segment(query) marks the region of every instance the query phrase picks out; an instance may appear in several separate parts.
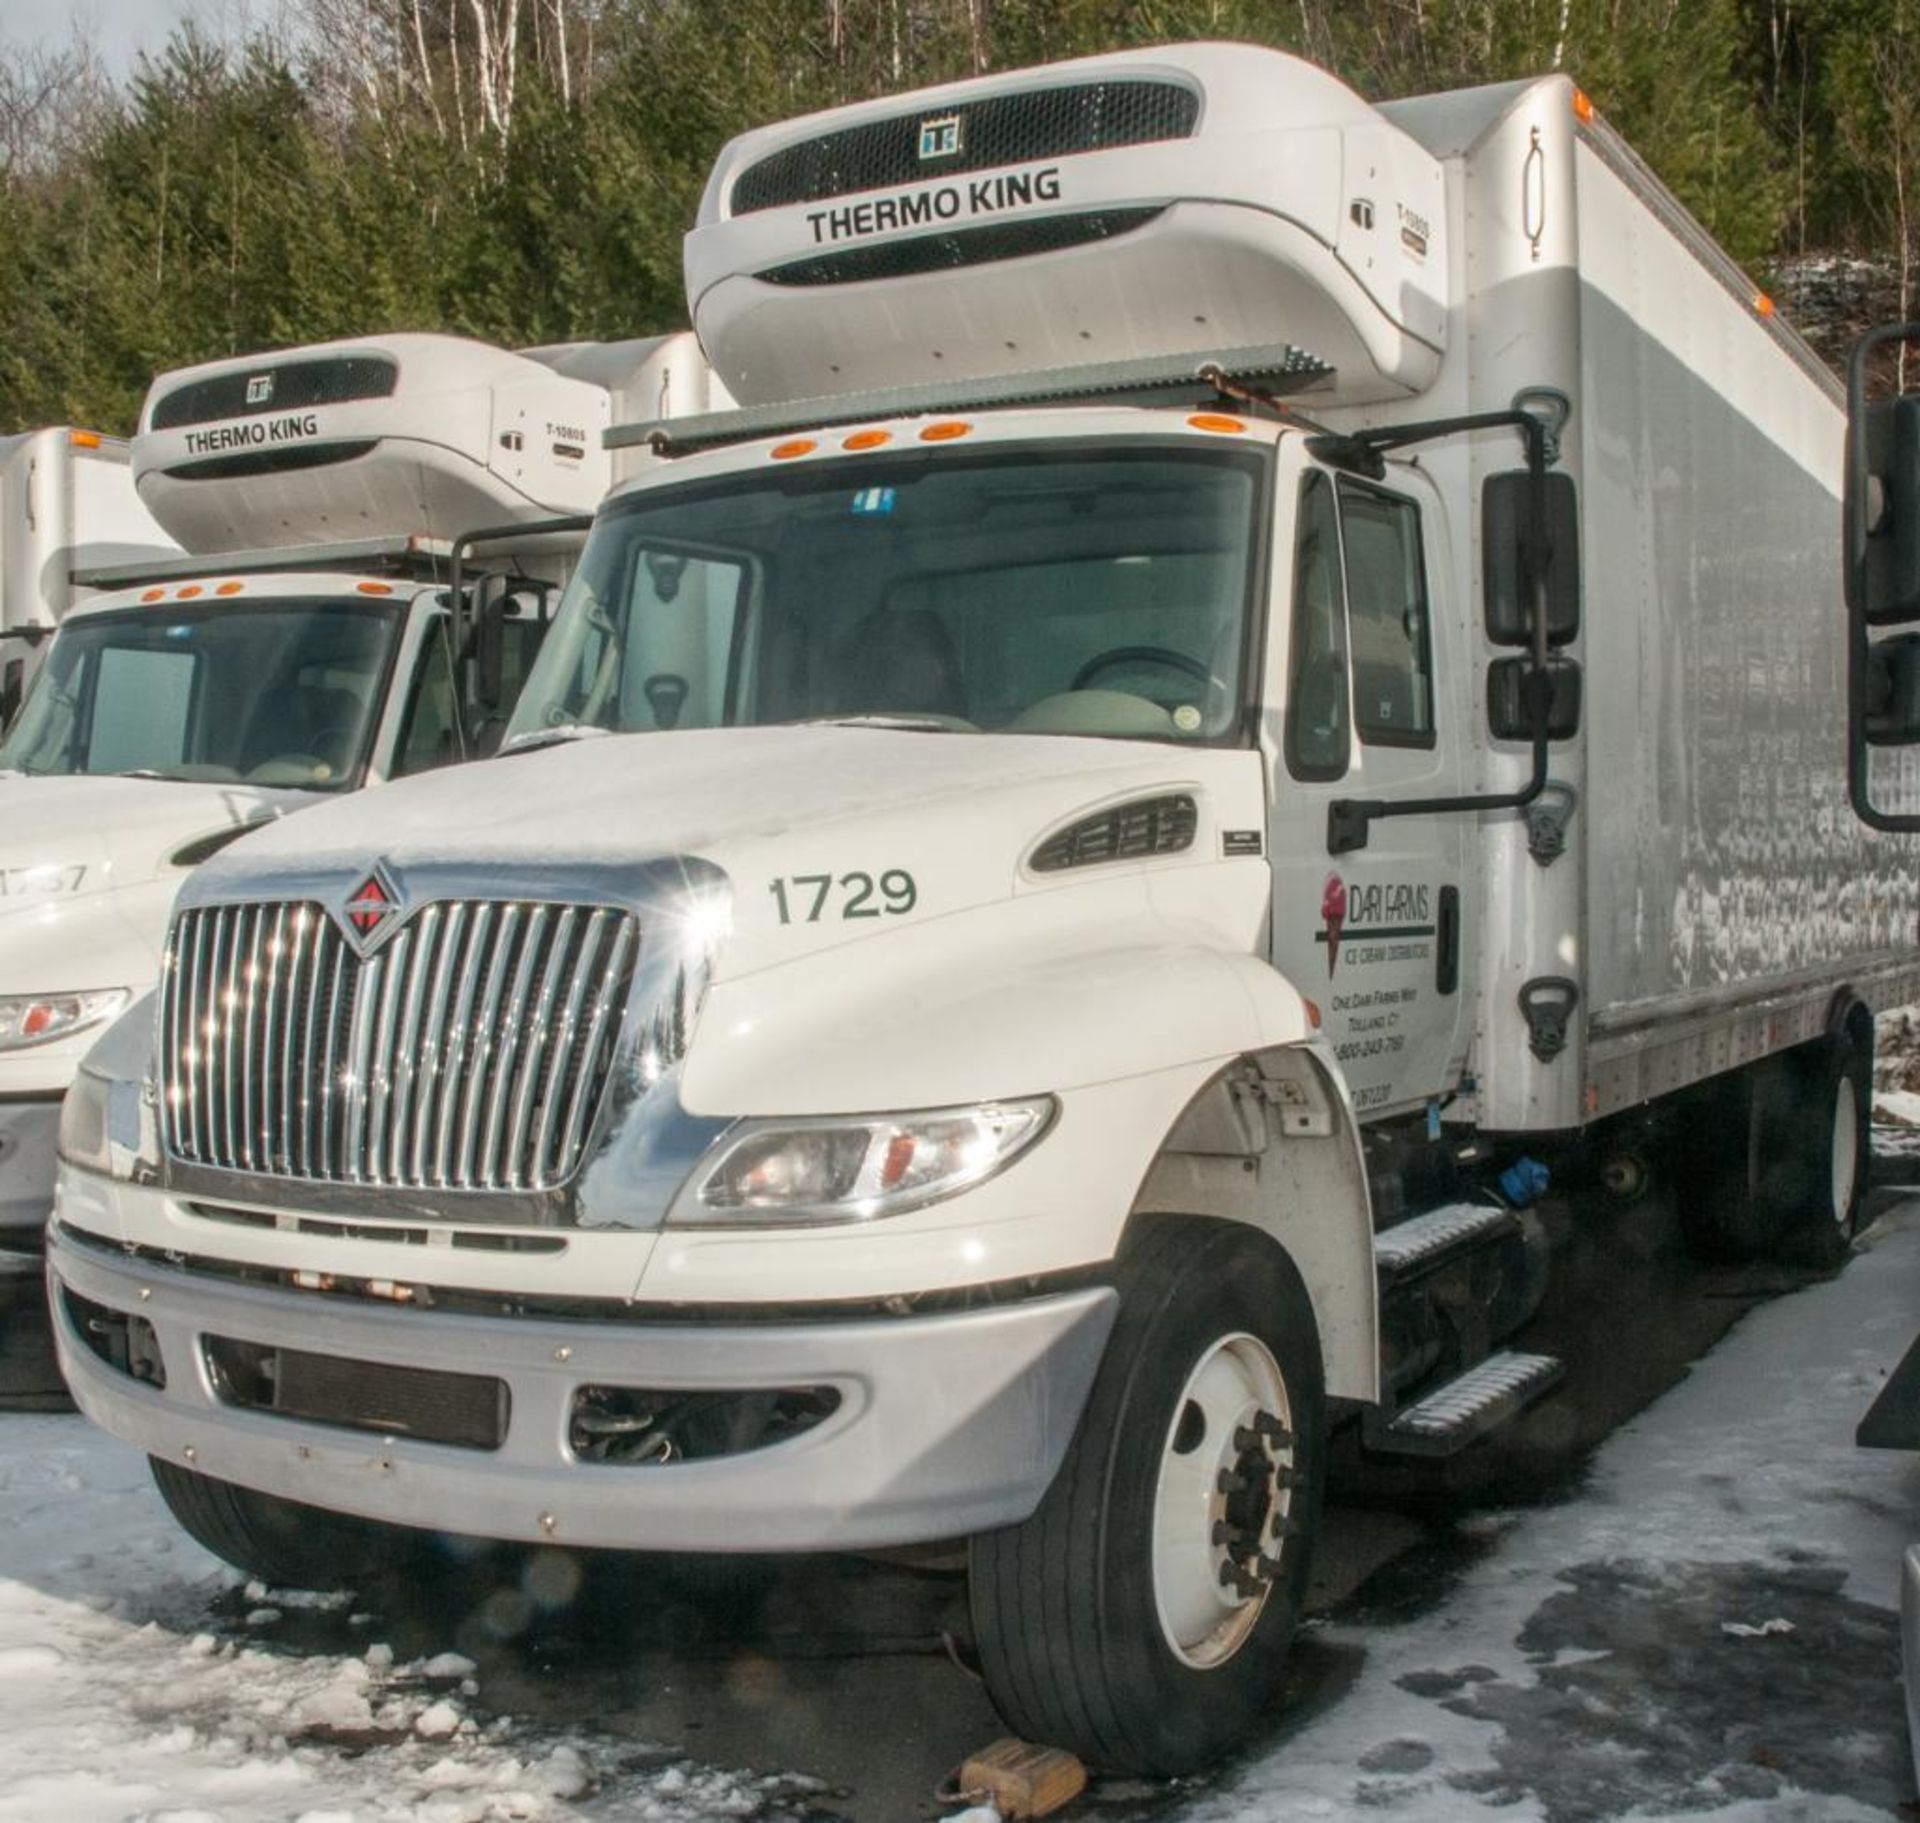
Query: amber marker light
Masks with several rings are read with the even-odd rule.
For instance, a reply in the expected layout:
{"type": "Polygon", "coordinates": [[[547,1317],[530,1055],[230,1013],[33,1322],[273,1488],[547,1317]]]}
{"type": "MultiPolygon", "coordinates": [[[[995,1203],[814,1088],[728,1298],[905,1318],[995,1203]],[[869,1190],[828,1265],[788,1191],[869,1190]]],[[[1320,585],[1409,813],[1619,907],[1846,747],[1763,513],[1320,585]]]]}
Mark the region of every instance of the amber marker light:
{"type": "Polygon", "coordinates": [[[1228,415],[1211,413],[1197,413],[1189,416],[1187,422],[1192,428],[1216,434],[1235,434],[1243,432],[1246,428],[1244,421],[1228,415]]]}
{"type": "Polygon", "coordinates": [[[1572,96],[1572,108],[1577,120],[1583,125],[1592,123],[1595,110],[1591,99],[1584,90],[1575,86],[1572,96]]]}
{"type": "Polygon", "coordinates": [[[166,592],[162,586],[146,590],[140,597],[142,603],[152,603],[164,599],[166,592]]]}
{"type": "Polygon", "coordinates": [[[892,432],[879,429],[871,429],[854,433],[843,439],[842,448],[847,451],[862,451],[881,447],[892,440],[892,432]]]}
{"type": "Polygon", "coordinates": [[[1302,996],[1302,1001],[1310,1028],[1317,1030],[1321,1028],[1322,1018],[1320,1009],[1316,1001],[1308,997],[1302,996]]]}
{"type": "Polygon", "coordinates": [[[189,600],[197,598],[205,592],[202,585],[190,584],[179,589],[176,594],[176,599],[183,600],[189,600]]]}
{"type": "Polygon", "coordinates": [[[803,438],[787,441],[775,446],[770,452],[771,459],[778,461],[790,460],[807,455],[815,451],[818,446],[815,440],[803,438]]]}
{"type": "Polygon", "coordinates": [[[216,595],[224,597],[233,596],[242,593],[246,584],[237,580],[229,580],[218,585],[214,591],[216,595]]]}
{"type": "Polygon", "coordinates": [[[383,582],[371,581],[362,581],[356,584],[357,591],[365,595],[376,596],[390,596],[393,592],[392,586],[383,582]]]}
{"type": "Polygon", "coordinates": [[[970,422],[955,420],[932,423],[920,431],[920,440],[928,442],[943,442],[965,437],[975,428],[970,422]]]}
{"type": "Polygon", "coordinates": [[[1756,292],[1753,297],[1752,307],[1756,315],[1764,319],[1773,317],[1776,313],[1776,305],[1771,296],[1763,292],[1756,292]]]}
{"type": "Polygon", "coordinates": [[[103,439],[99,432],[81,429],[73,429],[69,434],[71,447],[86,450],[96,450],[102,447],[103,439]]]}

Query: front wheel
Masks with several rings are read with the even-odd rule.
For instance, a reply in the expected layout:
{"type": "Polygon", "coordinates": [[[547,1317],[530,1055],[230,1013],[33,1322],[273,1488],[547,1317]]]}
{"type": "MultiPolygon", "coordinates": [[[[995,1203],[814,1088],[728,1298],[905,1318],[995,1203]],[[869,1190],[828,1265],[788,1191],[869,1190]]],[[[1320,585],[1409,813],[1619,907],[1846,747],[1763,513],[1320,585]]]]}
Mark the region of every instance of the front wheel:
{"type": "Polygon", "coordinates": [[[1203,1768],[1239,1742],[1275,1695],[1301,1609],[1325,1471],[1323,1372],[1313,1309],[1294,1267],[1266,1237],[1228,1223],[1161,1217],[1119,1259],[1120,1314],[1074,1444],[1039,1509],[1023,1523],[972,1541],[970,1599],[983,1669],[991,1698],[1017,1734],[1057,1745],[1106,1770],[1168,1776],[1203,1768]]]}
{"type": "Polygon", "coordinates": [[[207,1550],[255,1579],[282,1588],[318,1590],[368,1586],[406,1568],[426,1535],[319,1509],[214,1478],[153,1456],[149,1463],[161,1496],[179,1524],[207,1550]]]}

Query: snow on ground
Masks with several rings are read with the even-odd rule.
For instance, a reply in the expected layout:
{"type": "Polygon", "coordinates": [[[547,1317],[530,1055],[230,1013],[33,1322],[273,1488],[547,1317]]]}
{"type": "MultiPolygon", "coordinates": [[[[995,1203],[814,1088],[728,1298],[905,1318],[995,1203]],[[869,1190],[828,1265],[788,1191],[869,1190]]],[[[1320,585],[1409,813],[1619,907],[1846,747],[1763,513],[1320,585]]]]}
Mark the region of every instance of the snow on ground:
{"type": "Polygon", "coordinates": [[[627,1772],[636,1743],[523,1737],[510,1718],[474,1715],[473,1663],[451,1652],[399,1665],[371,1627],[361,1656],[274,1651],[271,1635],[289,1606],[318,1599],[249,1588],[233,1601],[240,1580],[182,1535],[158,1501],[141,1457],[73,1417],[0,1416],[0,1730],[0,1823],[509,1823],[607,1816],[666,1823],[722,1818],[797,1819],[807,1815],[815,1781],[718,1773],[662,1754],[640,1775],[627,1772]]]}
{"type": "Polygon", "coordinates": [[[1395,1815],[1426,1823],[1494,1817],[1566,1823],[1625,1817],[1713,1817],[1717,1823],[1838,1823],[1913,1813],[1898,1665],[1898,1575],[1904,1545],[1920,1535],[1920,1457],[1856,1449],[1853,1428],[1920,1326],[1920,1202],[1908,1202],[1871,1230],[1843,1274],[1757,1309],[1669,1393],[1606,1444],[1576,1498],[1546,1511],[1478,1516],[1492,1548],[1430,1612],[1399,1626],[1337,1624],[1309,1632],[1309,1650],[1355,1652],[1362,1669],[1337,1701],[1181,1813],[1191,1823],[1395,1815]]]}
{"type": "MultiPolygon", "coordinates": [[[[1146,1800],[1153,1812],[1201,1823],[1392,1816],[1429,1823],[1707,1816],[1725,1823],[1847,1823],[1892,1815],[1912,1796],[1897,1683],[1897,1577],[1903,1545],[1920,1531],[1920,1458],[1856,1450],[1852,1429],[1920,1322],[1920,1200],[1880,1222],[1844,1273],[1757,1309],[1670,1393],[1611,1439],[1563,1505],[1472,1518],[1479,1554],[1411,1606],[1351,1604],[1304,1636],[1302,1664],[1341,1668],[1274,1738],[1222,1778],[1146,1800]]],[[[559,1731],[493,1714],[469,1661],[445,1652],[396,1663],[373,1616],[348,1627],[358,1652],[301,1650],[278,1636],[295,1622],[285,1595],[246,1590],[172,1526],[137,1456],[69,1416],[0,1420],[0,1823],[563,1823],[572,1819],[833,1819],[840,1800],[800,1773],[776,1778],[716,1770],[601,1730],[590,1716],[559,1731]]]]}

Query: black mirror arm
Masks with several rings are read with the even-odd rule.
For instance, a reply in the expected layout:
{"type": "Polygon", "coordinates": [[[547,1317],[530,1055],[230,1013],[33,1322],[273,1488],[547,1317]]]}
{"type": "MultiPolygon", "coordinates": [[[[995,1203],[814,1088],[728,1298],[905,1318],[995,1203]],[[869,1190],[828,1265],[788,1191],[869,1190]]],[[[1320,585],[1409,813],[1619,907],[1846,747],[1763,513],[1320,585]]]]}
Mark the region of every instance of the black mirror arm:
{"type": "Polygon", "coordinates": [[[1327,847],[1330,854],[1349,853],[1367,846],[1371,823],[1378,819],[1526,808],[1535,802],[1547,785],[1550,767],[1549,733],[1554,684],[1548,670],[1550,638],[1547,565],[1550,551],[1546,479],[1550,465],[1549,428],[1538,413],[1514,409],[1361,432],[1353,439],[1378,452],[1481,429],[1518,428],[1526,446],[1529,511],[1523,554],[1533,600],[1529,642],[1532,665],[1522,684],[1531,730],[1532,771],[1527,783],[1516,792],[1420,799],[1335,799],[1328,806],[1327,847]]]}
{"type": "Polygon", "coordinates": [[[1875,529],[1868,441],[1868,405],[1869,363],[1874,351],[1890,343],[1920,343],[1920,323],[1881,326],[1862,335],[1853,345],[1847,369],[1847,436],[1843,512],[1844,540],[1843,571],[1848,630],[1847,727],[1849,800],[1856,817],[1869,828],[1888,834],[1920,833],[1920,815],[1883,812],[1872,802],[1869,741],[1867,737],[1869,668],[1872,644],[1867,615],[1867,541],[1875,529]]]}

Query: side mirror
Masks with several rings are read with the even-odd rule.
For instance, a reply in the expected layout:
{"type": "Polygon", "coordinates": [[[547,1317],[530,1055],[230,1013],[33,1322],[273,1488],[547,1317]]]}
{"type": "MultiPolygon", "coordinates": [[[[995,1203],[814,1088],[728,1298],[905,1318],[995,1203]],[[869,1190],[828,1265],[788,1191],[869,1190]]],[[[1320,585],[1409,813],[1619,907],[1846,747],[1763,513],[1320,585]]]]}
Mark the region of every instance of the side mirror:
{"type": "Polygon", "coordinates": [[[1920,833],[1920,814],[1884,812],[1873,802],[1870,748],[1920,744],[1920,634],[1874,640],[1871,629],[1920,621],[1920,395],[1870,399],[1872,357],[1882,347],[1920,344],[1920,322],[1871,329],[1855,343],[1848,364],[1843,520],[1843,575],[1847,623],[1848,789],[1855,815],[1869,827],[1889,833],[1920,833]]]}
{"type": "MultiPolygon", "coordinates": [[[[1535,737],[1530,681],[1535,674],[1531,659],[1513,657],[1496,660],[1488,667],[1488,718],[1491,735],[1500,740],[1530,741],[1535,737]]],[[[1549,660],[1544,673],[1550,693],[1547,721],[1548,739],[1558,741],[1572,738],[1579,730],[1582,701],[1581,666],[1573,659],[1557,658],[1549,660]]]]}
{"type": "Polygon", "coordinates": [[[1863,433],[1860,465],[1849,462],[1849,530],[1857,530],[1857,546],[1848,553],[1850,567],[1857,566],[1862,618],[1872,627],[1920,621],[1920,396],[1907,395],[1864,405],[1858,430],[1863,433]]]}
{"type": "MultiPolygon", "coordinates": [[[[1528,557],[1531,476],[1525,469],[1488,475],[1483,487],[1481,520],[1484,600],[1487,637],[1496,645],[1525,646],[1531,641],[1532,595],[1528,557]]],[[[1572,476],[1556,471],[1545,474],[1546,534],[1545,568],[1549,643],[1558,647],[1572,640],[1579,631],[1581,586],[1577,492],[1572,476]]]]}
{"type": "Polygon", "coordinates": [[[1909,633],[1882,640],[1871,646],[1867,663],[1865,717],[1866,740],[1874,746],[1903,746],[1920,742],[1920,633],[1909,633]]]}

